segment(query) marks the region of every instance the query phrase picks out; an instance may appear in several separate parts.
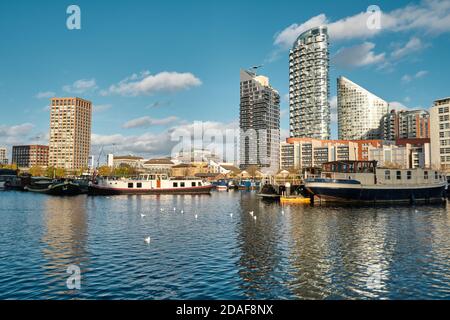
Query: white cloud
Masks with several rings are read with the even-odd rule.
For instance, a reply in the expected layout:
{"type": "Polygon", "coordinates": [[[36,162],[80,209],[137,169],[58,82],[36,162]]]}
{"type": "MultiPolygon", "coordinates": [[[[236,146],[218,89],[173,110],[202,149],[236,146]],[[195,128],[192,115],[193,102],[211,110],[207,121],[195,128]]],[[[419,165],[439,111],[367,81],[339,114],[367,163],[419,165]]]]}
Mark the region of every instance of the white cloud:
{"type": "Polygon", "coordinates": [[[401,46],[397,46],[399,47],[393,51],[391,55],[393,58],[398,59],[415,52],[417,52],[425,48],[427,46],[426,45],[422,43],[421,39],[420,39],[416,37],[412,37],[407,43],[401,46]]]}
{"type": "Polygon", "coordinates": [[[179,120],[177,117],[173,116],[168,117],[160,119],[158,119],[152,118],[148,116],[143,117],[131,120],[127,122],[123,125],[123,128],[129,129],[134,128],[148,128],[152,126],[162,126],[170,124],[175,122],[179,120]]]}
{"type": "Polygon", "coordinates": [[[106,111],[112,108],[112,105],[110,104],[104,104],[100,105],[93,105],[93,112],[101,112],[106,111]]]}
{"type": "Polygon", "coordinates": [[[333,123],[337,123],[338,119],[337,113],[338,115],[337,108],[337,96],[334,96],[329,99],[330,108],[331,118],[331,122],[333,123]]]}
{"type": "Polygon", "coordinates": [[[37,93],[35,97],[38,99],[49,98],[53,97],[55,96],[55,92],[51,91],[44,91],[46,92],[41,92],[37,93]]]}
{"type": "Polygon", "coordinates": [[[74,82],[73,84],[69,85],[65,85],[63,88],[64,91],[69,93],[80,94],[92,91],[94,91],[99,88],[98,87],[95,79],[82,79],[74,82]]]}
{"type": "Polygon", "coordinates": [[[389,108],[390,110],[394,110],[399,111],[406,110],[409,108],[400,102],[394,101],[393,102],[389,102],[389,108]]]}
{"type": "Polygon", "coordinates": [[[148,70],[138,75],[136,74],[126,78],[118,83],[110,86],[108,90],[102,91],[102,95],[115,94],[126,96],[150,95],[159,92],[172,92],[184,90],[201,85],[201,81],[191,73],[163,72],[153,75],[152,76],[148,70]]]}
{"type": "Polygon", "coordinates": [[[320,14],[303,23],[297,24],[293,24],[275,35],[274,45],[286,49],[292,46],[298,36],[307,29],[321,25],[327,25],[331,41],[362,39],[369,39],[380,33],[387,32],[400,32],[414,30],[429,34],[435,35],[450,32],[450,2],[445,0],[425,0],[418,4],[410,5],[388,12],[381,13],[380,29],[372,28],[367,28],[367,22],[372,13],[363,12],[332,22],[328,20],[325,14],[320,14]]]}
{"type": "Polygon", "coordinates": [[[30,123],[25,123],[23,124],[15,125],[11,126],[5,125],[0,125],[0,138],[1,144],[10,147],[13,145],[18,145],[27,143],[28,138],[34,128],[34,125],[30,123]]]}
{"type": "Polygon", "coordinates": [[[373,50],[376,45],[370,42],[366,42],[362,44],[340,49],[333,58],[335,64],[341,67],[345,68],[349,68],[358,67],[375,64],[385,61],[385,53],[376,54],[373,50]]]}
{"type": "Polygon", "coordinates": [[[406,74],[401,78],[401,80],[403,83],[408,83],[415,79],[419,79],[425,77],[428,73],[428,71],[424,70],[420,70],[422,71],[418,71],[416,74],[412,75],[406,74]]]}

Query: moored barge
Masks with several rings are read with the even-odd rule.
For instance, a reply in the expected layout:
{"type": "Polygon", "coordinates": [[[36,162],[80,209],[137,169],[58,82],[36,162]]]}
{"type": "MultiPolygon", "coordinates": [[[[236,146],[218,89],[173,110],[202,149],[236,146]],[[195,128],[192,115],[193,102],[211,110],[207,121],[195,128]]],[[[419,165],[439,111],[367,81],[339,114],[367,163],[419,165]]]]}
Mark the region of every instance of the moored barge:
{"type": "Polygon", "coordinates": [[[388,203],[392,202],[401,203],[420,203],[443,202],[445,199],[445,192],[447,184],[445,176],[438,171],[429,169],[405,169],[377,168],[377,161],[337,161],[324,164],[321,176],[317,178],[313,178],[305,180],[305,188],[317,198],[321,201],[341,202],[382,203],[388,203]]]}

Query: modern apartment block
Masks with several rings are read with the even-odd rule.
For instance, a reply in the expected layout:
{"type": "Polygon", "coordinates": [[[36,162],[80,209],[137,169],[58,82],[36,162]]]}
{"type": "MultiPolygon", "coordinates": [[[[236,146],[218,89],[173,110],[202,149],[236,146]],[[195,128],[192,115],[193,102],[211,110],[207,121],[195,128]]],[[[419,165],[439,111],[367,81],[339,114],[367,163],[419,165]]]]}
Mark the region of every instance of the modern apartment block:
{"type": "Polygon", "coordinates": [[[88,161],[90,152],[91,138],[92,102],[83,99],[73,97],[75,98],[51,98],[50,133],[49,160],[49,166],[60,168],[64,168],[67,170],[75,170],[88,167],[88,161]]]}
{"type": "Polygon", "coordinates": [[[450,172],[450,97],[448,98],[440,99],[435,101],[434,104],[430,110],[430,130],[431,152],[431,157],[432,167],[435,169],[441,169],[450,172]]]}
{"type": "Polygon", "coordinates": [[[34,166],[41,166],[46,167],[48,164],[49,150],[49,146],[39,145],[23,145],[19,146],[12,146],[12,164],[16,164],[20,168],[30,168],[34,166]]]}
{"type": "Polygon", "coordinates": [[[379,148],[373,147],[369,148],[369,160],[373,160],[378,161],[378,166],[407,169],[418,168],[431,168],[431,154],[430,139],[402,139],[390,144],[385,144],[379,148]]]}
{"type": "Polygon", "coordinates": [[[301,138],[313,138],[326,140],[330,138],[330,116],[329,93],[329,65],[328,38],[327,27],[321,26],[309,30],[303,33],[298,37],[290,51],[290,90],[289,94],[290,104],[290,137],[301,138]]]}
{"type": "Polygon", "coordinates": [[[344,140],[366,140],[381,139],[380,124],[381,119],[388,113],[388,103],[355,83],[344,77],[338,77],[337,84],[338,132],[339,139],[344,140]]]}
{"type": "Polygon", "coordinates": [[[358,140],[354,141],[346,140],[324,140],[308,138],[288,138],[286,142],[281,144],[280,151],[280,166],[282,170],[320,167],[324,163],[332,161],[365,160],[369,160],[369,149],[373,147],[378,147],[382,146],[382,140],[358,140]]]}
{"type": "Polygon", "coordinates": [[[380,124],[382,139],[386,140],[409,139],[421,139],[430,137],[430,113],[424,110],[403,110],[401,111],[391,110],[391,112],[385,115],[382,119],[380,124]]]}
{"type": "Polygon", "coordinates": [[[7,152],[7,148],[5,147],[0,147],[0,165],[4,165],[8,164],[7,152]]]}
{"type": "Polygon", "coordinates": [[[241,70],[240,75],[240,165],[241,169],[245,169],[251,165],[255,165],[267,172],[277,172],[279,168],[280,128],[280,97],[278,92],[270,86],[268,77],[259,75],[247,70],[241,70]]]}

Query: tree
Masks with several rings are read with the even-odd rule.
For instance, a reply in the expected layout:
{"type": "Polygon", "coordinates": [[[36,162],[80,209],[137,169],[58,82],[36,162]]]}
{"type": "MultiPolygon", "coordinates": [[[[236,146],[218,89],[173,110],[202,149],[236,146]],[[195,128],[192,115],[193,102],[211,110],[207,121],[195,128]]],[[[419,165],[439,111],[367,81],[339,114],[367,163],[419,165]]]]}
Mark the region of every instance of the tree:
{"type": "Polygon", "coordinates": [[[108,166],[103,166],[99,167],[97,171],[98,171],[98,175],[101,176],[110,176],[112,173],[112,169],[108,166]]]}
{"type": "Polygon", "coordinates": [[[44,171],[43,167],[39,166],[34,166],[29,169],[29,172],[31,175],[36,177],[44,175],[44,171]]]}
{"type": "Polygon", "coordinates": [[[63,168],[57,168],[50,166],[48,167],[47,168],[45,174],[46,177],[53,178],[62,178],[66,176],[66,170],[63,168]]]}

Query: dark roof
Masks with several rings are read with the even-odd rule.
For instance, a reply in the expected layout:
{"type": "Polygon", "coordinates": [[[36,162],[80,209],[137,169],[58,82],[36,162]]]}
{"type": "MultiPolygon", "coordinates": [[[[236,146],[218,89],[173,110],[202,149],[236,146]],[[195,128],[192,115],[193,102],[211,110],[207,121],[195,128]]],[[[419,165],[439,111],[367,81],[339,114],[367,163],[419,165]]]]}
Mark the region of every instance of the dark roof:
{"type": "Polygon", "coordinates": [[[166,164],[171,165],[175,164],[169,159],[167,158],[163,158],[161,159],[151,159],[144,163],[145,164],[166,164]]]}
{"type": "Polygon", "coordinates": [[[222,174],[218,173],[198,173],[194,175],[196,176],[194,177],[207,178],[214,178],[222,174]]]}
{"type": "Polygon", "coordinates": [[[183,164],[179,164],[172,167],[173,168],[185,168],[196,167],[190,164],[185,164],[181,163],[183,164]]]}
{"type": "Polygon", "coordinates": [[[129,156],[114,156],[113,160],[140,160],[144,159],[142,157],[127,155],[129,156]]]}

